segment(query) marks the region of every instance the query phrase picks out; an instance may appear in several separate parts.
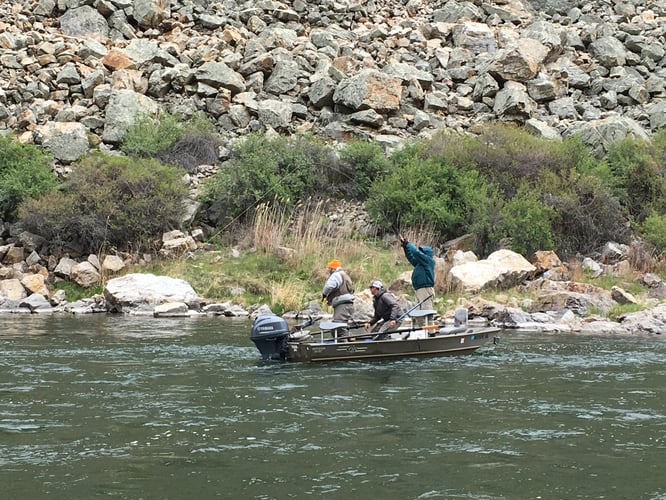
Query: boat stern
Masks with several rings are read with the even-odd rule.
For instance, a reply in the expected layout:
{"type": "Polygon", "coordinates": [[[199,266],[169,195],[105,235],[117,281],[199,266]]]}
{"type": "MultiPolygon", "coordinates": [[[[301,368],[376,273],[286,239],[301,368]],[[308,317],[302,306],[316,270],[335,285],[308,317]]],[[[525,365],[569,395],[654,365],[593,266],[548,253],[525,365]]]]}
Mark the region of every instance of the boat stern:
{"type": "Polygon", "coordinates": [[[263,314],[256,317],[252,324],[251,333],[251,338],[264,360],[272,359],[274,360],[285,359],[287,352],[287,343],[290,332],[286,320],[274,314],[263,314]]]}

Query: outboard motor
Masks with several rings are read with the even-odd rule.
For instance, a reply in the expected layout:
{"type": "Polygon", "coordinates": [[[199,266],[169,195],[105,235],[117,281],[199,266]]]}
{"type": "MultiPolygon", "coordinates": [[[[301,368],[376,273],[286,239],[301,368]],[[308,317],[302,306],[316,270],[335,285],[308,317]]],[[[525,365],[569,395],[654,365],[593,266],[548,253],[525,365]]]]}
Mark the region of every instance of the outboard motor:
{"type": "Polygon", "coordinates": [[[273,314],[261,314],[255,319],[252,325],[251,334],[251,338],[260,352],[263,360],[272,359],[277,360],[285,358],[287,351],[287,342],[290,332],[286,321],[282,318],[273,314]]]}

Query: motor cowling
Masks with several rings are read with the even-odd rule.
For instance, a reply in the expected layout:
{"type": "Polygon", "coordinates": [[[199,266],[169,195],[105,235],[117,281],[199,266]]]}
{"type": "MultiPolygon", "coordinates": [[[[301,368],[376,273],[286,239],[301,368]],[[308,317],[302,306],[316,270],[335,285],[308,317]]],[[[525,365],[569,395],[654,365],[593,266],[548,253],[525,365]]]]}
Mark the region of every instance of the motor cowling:
{"type": "Polygon", "coordinates": [[[263,359],[285,359],[287,351],[287,342],[290,332],[286,320],[274,314],[263,314],[256,317],[252,324],[251,333],[251,339],[260,352],[263,359]]]}

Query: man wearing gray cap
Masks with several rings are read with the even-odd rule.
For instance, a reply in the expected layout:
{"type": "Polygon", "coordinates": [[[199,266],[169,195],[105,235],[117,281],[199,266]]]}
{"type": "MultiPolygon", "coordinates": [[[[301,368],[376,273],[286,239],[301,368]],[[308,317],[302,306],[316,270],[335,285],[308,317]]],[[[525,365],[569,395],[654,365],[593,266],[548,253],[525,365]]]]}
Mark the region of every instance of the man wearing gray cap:
{"type": "Polygon", "coordinates": [[[402,310],[396,299],[389,291],[385,289],[381,281],[373,280],[369,287],[373,298],[374,316],[364,325],[367,332],[373,326],[381,320],[384,322],[378,330],[378,336],[386,333],[398,329],[401,323],[399,319],[402,314],[402,310]]]}

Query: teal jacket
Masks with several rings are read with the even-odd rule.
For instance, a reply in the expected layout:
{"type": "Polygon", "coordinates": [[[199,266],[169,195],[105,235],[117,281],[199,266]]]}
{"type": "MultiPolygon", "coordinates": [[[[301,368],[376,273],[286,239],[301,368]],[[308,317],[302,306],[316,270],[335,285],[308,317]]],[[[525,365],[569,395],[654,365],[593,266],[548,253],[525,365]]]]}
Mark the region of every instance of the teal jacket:
{"type": "Polygon", "coordinates": [[[429,246],[424,246],[418,247],[409,241],[403,247],[406,256],[408,260],[414,267],[411,278],[413,287],[415,290],[426,287],[433,287],[435,282],[435,261],[433,255],[433,249],[429,246]]]}

